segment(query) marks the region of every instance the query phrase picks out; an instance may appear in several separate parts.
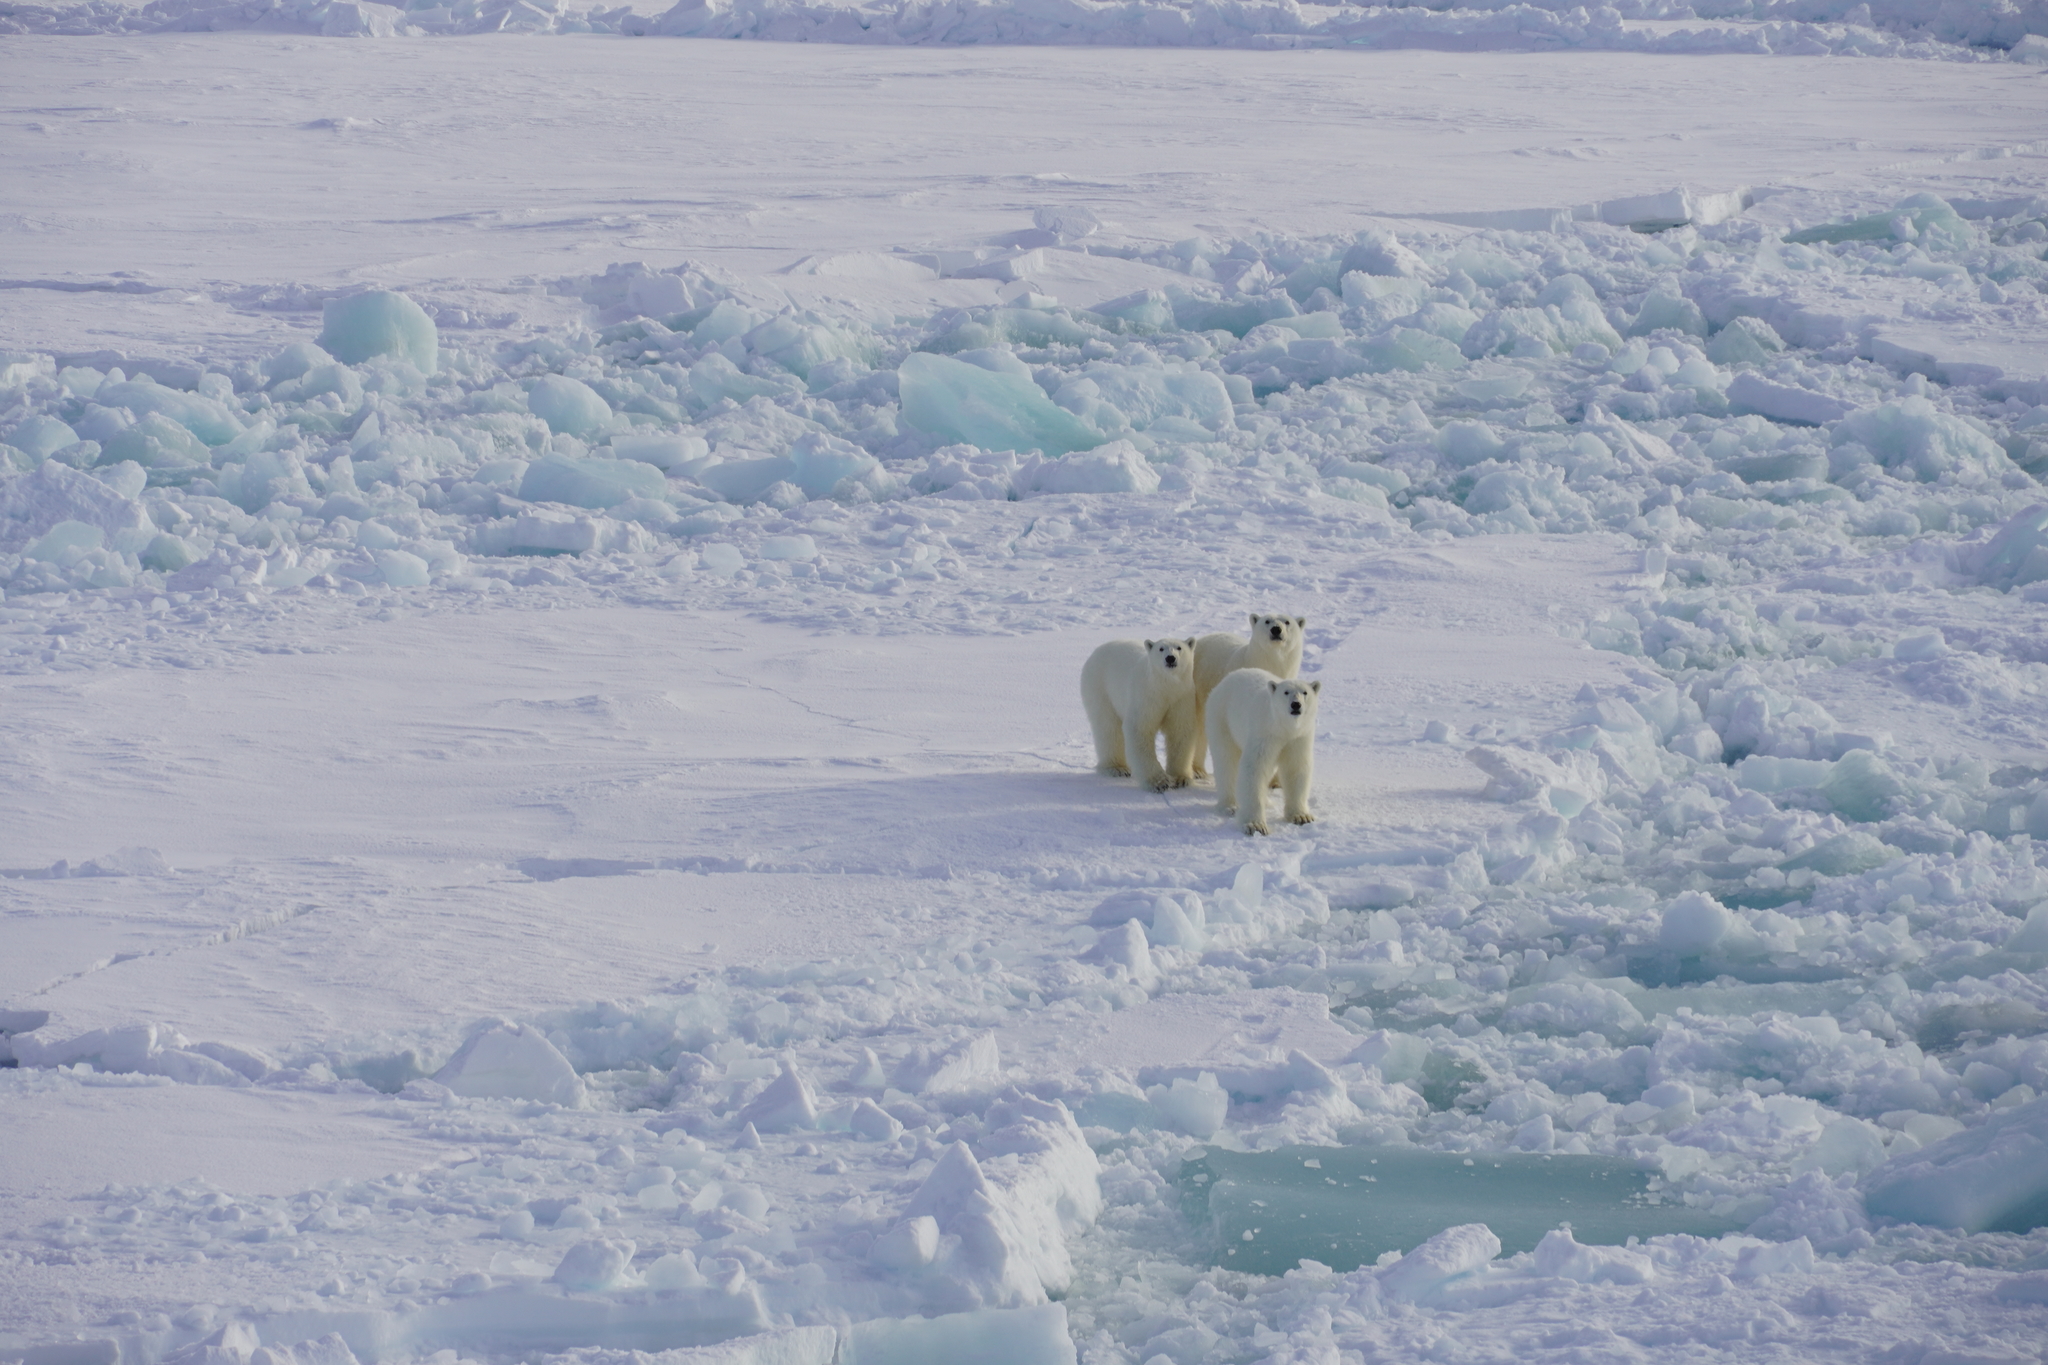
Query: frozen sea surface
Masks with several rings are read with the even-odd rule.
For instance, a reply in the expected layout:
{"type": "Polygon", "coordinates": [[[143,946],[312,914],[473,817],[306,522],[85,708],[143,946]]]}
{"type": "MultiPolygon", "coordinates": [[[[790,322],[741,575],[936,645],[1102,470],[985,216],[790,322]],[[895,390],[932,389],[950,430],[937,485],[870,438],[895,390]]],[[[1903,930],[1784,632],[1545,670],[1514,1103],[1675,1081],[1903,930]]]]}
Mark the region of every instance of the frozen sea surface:
{"type": "Polygon", "coordinates": [[[2038,1360],[2048,1321],[2048,100],[2018,10],[16,9],[4,39],[8,258],[0,359],[0,1353],[35,1365],[348,1365],[360,1361],[2038,1360]],[[1323,681],[1314,823],[1247,841],[1205,783],[1159,795],[1094,773],[1073,677],[1108,637],[1187,635],[1281,610],[1308,618],[1304,675],[1323,681]],[[1399,1204],[1397,1249],[1276,1276],[1226,1268],[1237,1245],[1287,1261],[1249,1174],[1226,1199],[1190,1198],[1194,1175],[1295,1162],[1273,1188],[1371,1182],[1373,1153],[1463,1189],[1463,1164],[1571,1168],[1573,1158],[1618,1191],[1567,1228],[1434,1209],[1422,1178],[1371,1186],[1399,1204]],[[1188,51],[1295,39],[1636,51],[1188,51]],[[629,41],[588,31],[844,39],[840,44],[629,41]]]}

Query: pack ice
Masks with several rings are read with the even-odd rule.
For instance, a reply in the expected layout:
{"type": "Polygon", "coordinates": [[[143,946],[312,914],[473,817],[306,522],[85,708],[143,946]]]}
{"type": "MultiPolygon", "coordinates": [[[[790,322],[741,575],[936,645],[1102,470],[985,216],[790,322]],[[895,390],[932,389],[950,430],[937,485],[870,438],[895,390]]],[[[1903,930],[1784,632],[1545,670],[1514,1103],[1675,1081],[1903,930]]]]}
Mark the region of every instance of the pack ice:
{"type": "Polygon", "coordinates": [[[1443,6],[1302,4],[1292,0],[1109,3],[1081,0],[866,1],[684,0],[658,14],[539,0],[460,0],[452,4],[385,4],[370,0],[267,0],[254,6],[207,0],[152,0],[139,9],[98,3],[18,5],[0,22],[0,32],[64,34],[251,30],[368,39],[497,33],[578,35],[585,34],[884,44],[1008,44],[1280,48],[1443,45],[1624,51],[1789,53],[1971,60],[1974,48],[2011,52],[2015,61],[2048,61],[2047,22],[2035,6],[1960,6],[1928,0],[1719,0],[1705,5],[1636,0],[1590,7],[1554,0],[1443,6]]]}
{"type": "MultiPolygon", "coordinates": [[[[694,693],[510,701],[445,744],[472,763],[519,744],[600,750],[603,778],[518,794],[562,816],[563,846],[407,884],[336,855],[199,870],[101,834],[73,849],[8,848],[1,1093],[24,1149],[47,1121],[86,1144],[106,1113],[204,1115],[223,1148],[286,1111],[308,1145],[325,1129],[402,1135],[417,1160],[274,1186],[114,1172],[23,1217],[6,1240],[0,1351],[39,1365],[343,1365],[389,1361],[1196,1361],[1799,1356],[1928,1362],[2038,1358],[2048,1179],[2048,765],[2039,744],[2048,586],[2048,375],[1993,366],[1948,337],[2040,317],[2048,200],[1900,194],[1809,218],[1769,196],[1672,223],[1547,214],[1537,229],[1382,223],[1348,235],[1149,242],[1051,214],[1037,246],[965,253],[1011,278],[1005,301],[902,317],[798,307],[696,263],[554,281],[589,323],[480,346],[437,324],[428,291],[336,290],[303,337],[263,357],[30,353],[0,358],[0,624],[11,825],[92,779],[52,758],[133,742],[100,768],[174,802],[223,760],[105,731],[110,679],[200,677],[265,716],[269,664],[417,616],[589,645],[616,617],[798,630],[824,650],[1046,641],[1032,668],[1157,613],[1197,630],[1284,608],[1314,621],[1303,673],[1333,678],[1325,750],[1427,767],[1429,814],[1373,815],[1366,781],[1250,864],[1231,831],[1146,793],[1068,798],[1080,744],[1047,733],[953,787],[892,771],[902,752],[773,762],[844,781],[795,839],[672,829],[659,855],[604,842],[659,804],[631,712],[703,703],[694,693]],[[536,886],[588,908],[619,886],[673,896],[719,877],[887,886],[891,946],[680,966],[662,984],[571,1004],[454,1004],[356,1025],[377,981],[230,1036],[198,1026],[224,989],[118,1001],[98,989],[232,949],[282,975],[344,948],[314,928],[395,900],[420,925],[465,895],[502,897],[506,938],[438,960],[518,964],[536,886]],[[1569,684],[1485,649],[1510,580],[1565,583],[1537,613],[1592,663],[1569,684]],[[1078,307],[1034,286],[1032,251],[1141,264],[1170,283],[1078,307]],[[927,827],[993,788],[1061,792],[926,857],[927,827]],[[1451,660],[1396,700],[1386,620],[1451,660]],[[1571,1200],[1443,1194],[1545,1169],[1580,1173],[1571,1200]],[[130,942],[72,960],[50,946],[81,926],[130,942]],[[1473,588],[1481,550],[1513,567],[1473,588]]],[[[1075,7],[957,12],[950,40],[1057,21],[1074,42],[1178,24],[1189,34],[1345,37],[1344,24],[1466,25],[1449,11],[1075,7]]],[[[2032,13],[1870,8],[1743,14],[1838,46],[2002,41],[2032,13]]],[[[745,36],[929,37],[941,11],[718,7],[673,12],[648,28],[745,36]]],[[[7,25],[314,24],[311,9],[14,11],[7,25]]],[[[866,736],[846,699],[807,691],[812,660],[760,647],[734,677],[866,736]]],[[[500,11],[328,5],[321,31],[463,30],[500,11]]],[[[1504,8],[1458,33],[1524,23],[1626,36],[1619,14],[1504,8]]],[[[505,645],[435,676],[449,690],[559,662],[505,645]]],[[[526,5],[499,28],[631,23],[526,5]]],[[[695,739],[758,738],[769,722],[704,712],[695,739]]],[[[676,637],[644,625],[626,654],[655,654],[676,637]]]]}

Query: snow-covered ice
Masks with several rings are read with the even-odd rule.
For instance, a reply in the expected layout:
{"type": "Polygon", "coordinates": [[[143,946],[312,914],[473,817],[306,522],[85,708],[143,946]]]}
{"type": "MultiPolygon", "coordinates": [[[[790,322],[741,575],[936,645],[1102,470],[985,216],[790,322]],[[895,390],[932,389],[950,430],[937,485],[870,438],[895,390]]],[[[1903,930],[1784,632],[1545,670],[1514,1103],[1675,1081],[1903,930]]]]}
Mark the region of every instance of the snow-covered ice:
{"type": "Polygon", "coordinates": [[[2048,205],[2038,7],[1857,4],[1409,7],[1049,3],[631,6],[95,3],[0,13],[6,112],[0,466],[0,1359],[39,1365],[1268,1361],[1722,1359],[2038,1361],[2048,1319],[2048,771],[2048,205]],[[1098,776],[1075,678],[1102,640],[1231,630],[1251,610],[1305,615],[1304,676],[1322,682],[1313,824],[1247,840],[1199,785],[1160,793],[1098,776]]]}

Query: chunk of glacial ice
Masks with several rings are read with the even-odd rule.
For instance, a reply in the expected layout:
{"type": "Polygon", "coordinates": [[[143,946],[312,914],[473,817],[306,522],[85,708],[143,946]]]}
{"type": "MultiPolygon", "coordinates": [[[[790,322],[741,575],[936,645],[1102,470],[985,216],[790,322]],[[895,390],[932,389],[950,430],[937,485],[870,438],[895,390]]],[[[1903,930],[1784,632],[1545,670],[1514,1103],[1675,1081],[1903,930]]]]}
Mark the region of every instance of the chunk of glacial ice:
{"type": "Polygon", "coordinates": [[[331,1332],[321,1337],[301,1341],[293,1345],[276,1344],[256,1348],[248,1357],[249,1365],[358,1365],[358,1361],[342,1336],[331,1332]]]}
{"type": "Polygon", "coordinates": [[[931,1264],[937,1255],[940,1233],[936,1219],[928,1214],[905,1219],[877,1238],[870,1252],[870,1260],[876,1265],[899,1272],[915,1270],[931,1264]]]}
{"type": "Polygon", "coordinates": [[[738,547],[726,542],[715,542],[704,547],[700,555],[702,566],[708,571],[720,577],[731,577],[746,567],[746,557],[738,547]]]}
{"type": "Polygon", "coordinates": [[[756,396],[773,396],[797,391],[801,386],[794,378],[780,379],[770,376],[751,375],[742,371],[723,353],[714,350],[693,364],[689,372],[692,392],[707,405],[728,398],[741,404],[756,396]]]}
{"type": "Polygon", "coordinates": [[[2022,926],[2004,943],[2006,952],[2031,954],[2036,953],[2048,954],[2048,903],[2040,903],[2031,908],[2022,926]]]}
{"type": "Polygon", "coordinates": [[[6,439],[8,443],[30,455],[33,460],[40,461],[54,453],[76,443],[80,438],[72,427],[52,416],[40,415],[28,419],[16,426],[6,439]]]}
{"type": "Polygon", "coordinates": [[[316,369],[334,362],[334,357],[320,347],[308,342],[294,342],[261,363],[260,369],[271,385],[299,378],[316,369]]]}
{"type": "Polygon", "coordinates": [[[138,417],[154,412],[183,427],[207,446],[224,445],[242,433],[245,425],[229,407],[206,396],[171,388],[157,383],[145,374],[135,379],[101,386],[96,395],[96,404],[104,409],[126,408],[138,417]]]}
{"type": "Polygon", "coordinates": [[[460,1096],[540,1100],[573,1108],[585,1104],[585,1086],[564,1055],[538,1030],[529,1025],[499,1022],[474,1034],[432,1078],[460,1096]]]}
{"type": "Polygon", "coordinates": [[[792,470],[791,480],[811,498],[827,497],[846,480],[864,478],[880,468],[879,461],[849,441],[823,432],[811,432],[798,439],[792,446],[788,457],[792,470]]]}
{"type": "Polygon", "coordinates": [[[1446,1284],[1482,1268],[1501,1252],[1502,1242],[1484,1222],[1475,1222],[1445,1229],[1420,1244],[1380,1275],[1381,1291],[1391,1298],[1411,1302],[1424,1299],[1446,1284]]]}
{"type": "Polygon", "coordinates": [[[622,433],[611,438],[611,449],[615,458],[642,462],[666,471],[674,470],[695,460],[705,459],[710,454],[708,444],[702,436],[690,434],[638,433],[622,433]]]}
{"type": "Polygon", "coordinates": [[[1893,1158],[1872,1172],[1864,1181],[1865,1207],[1874,1216],[1972,1232],[2026,1232],[2048,1225],[2048,1099],[2041,1099],[1994,1114],[1981,1124],[1945,1138],[1921,1150],[1893,1158]]]}
{"type": "Polygon", "coordinates": [[[1738,316],[1730,321],[1713,339],[1706,348],[1707,358],[1718,365],[1763,364],[1771,355],[1783,351],[1784,343],[1776,330],[1763,320],[1748,316],[1738,316]]]}
{"type": "Polygon", "coordinates": [[[400,549],[376,549],[369,552],[378,574],[385,584],[395,587],[427,587],[431,577],[429,565],[422,557],[400,549]]]}
{"type": "Polygon", "coordinates": [[[1684,957],[1708,953],[1731,933],[1735,924],[1734,917],[1728,909],[1703,892],[1693,891],[1680,894],[1663,910],[1659,932],[1659,947],[1684,957]]]}
{"type": "Polygon", "coordinates": [[[124,498],[134,499],[139,497],[147,485],[147,471],[139,464],[130,460],[123,460],[110,465],[103,464],[89,471],[93,477],[124,498]]]}
{"type": "Polygon", "coordinates": [[[327,300],[323,307],[323,329],[317,344],[339,361],[354,365],[384,354],[407,360],[426,375],[438,369],[438,333],[434,322],[416,302],[401,292],[373,291],[345,298],[327,300]]]}
{"type": "Polygon", "coordinates": [[[1100,494],[1125,492],[1152,493],[1159,490],[1162,481],[1140,450],[1129,441],[1120,440],[1053,459],[1037,458],[1021,466],[1015,478],[1016,487],[1023,492],[1100,494]]]}
{"type": "MultiPolygon", "coordinates": [[[[1743,372],[1730,381],[1726,393],[1732,411],[1738,414],[1756,414],[1781,422],[1817,426],[1840,419],[1850,411],[1850,405],[1831,396],[1800,387],[1769,381],[1752,372],[1743,372]]],[[[1737,360],[1722,363],[1734,363],[1750,358],[1749,352],[1732,343],[1722,346],[1720,337],[1709,351],[1718,360],[1720,355],[1734,354],[1737,360]]],[[[1732,325],[1721,337],[1739,335],[1732,325]]]]}
{"type": "Polygon", "coordinates": [[[1074,1365],[1076,1354],[1063,1304],[1053,1303],[1021,1308],[992,1308],[931,1318],[874,1319],[845,1328],[839,1365],[956,1365],[971,1361],[978,1365],[1074,1365]]]}
{"type": "Polygon", "coordinates": [[[656,466],[636,460],[595,457],[576,459],[552,453],[530,463],[521,479],[518,496],[528,502],[556,502],[589,509],[610,508],[637,496],[661,500],[667,494],[667,480],[656,466]]]}
{"type": "Polygon", "coordinates": [[[612,420],[613,412],[606,400],[583,382],[566,376],[550,374],[536,380],[526,397],[529,410],[547,424],[551,433],[587,437],[597,433],[612,420]]]}
{"type": "Polygon", "coordinates": [[[1975,572],[1986,585],[2008,590],[2048,578],[2048,504],[2034,504],[2014,515],[1975,556],[1975,572]]]}
{"type": "Polygon", "coordinates": [[[100,528],[75,520],[66,520],[58,523],[24,550],[25,558],[49,563],[66,564],[73,562],[81,555],[100,547],[104,537],[100,528]]]}
{"type": "Polygon", "coordinates": [[[1475,420],[1462,420],[1448,423],[1438,435],[1437,442],[1440,451],[1452,462],[1461,467],[1470,467],[1497,456],[1505,449],[1505,443],[1489,424],[1475,420]]]}
{"type": "Polygon", "coordinates": [[[1170,1086],[1159,1085],[1147,1088],[1146,1097],[1166,1126],[1198,1139],[1208,1139],[1222,1127],[1227,1116],[1230,1095],[1219,1086],[1214,1073],[1203,1071],[1193,1082],[1184,1077],[1175,1077],[1170,1086]]]}
{"type": "Polygon", "coordinates": [[[1614,1245],[1629,1238],[1682,1233],[1710,1236],[1733,1230],[1738,1224],[1649,1193],[1650,1173],[1624,1157],[1536,1153],[1467,1154],[1384,1147],[1328,1148],[1293,1146],[1254,1154],[1213,1149],[1184,1163],[1180,1180],[1184,1207],[1195,1220],[1209,1222],[1216,1238],[1215,1264],[1256,1273],[1281,1274],[1308,1258],[1342,1271],[1373,1263],[1383,1252],[1415,1249],[1447,1229],[1483,1222],[1510,1252],[1533,1250],[1548,1232],[1566,1222],[1587,1245],[1614,1245]]]}
{"type": "Polygon", "coordinates": [[[785,455],[742,460],[727,460],[699,471],[696,478],[706,488],[731,503],[748,504],[759,501],[776,483],[795,480],[796,468],[794,461],[785,455]]]}
{"type": "Polygon", "coordinates": [[[740,1120],[754,1125],[758,1132],[783,1132],[817,1127],[818,1117],[816,1105],[809,1087],[792,1062],[785,1057],[779,1076],[740,1111],[740,1120]]]}
{"type": "Polygon", "coordinates": [[[916,352],[898,368],[903,416],[912,426],[944,440],[972,444],[991,451],[1038,451],[1054,456],[1101,446],[1104,435],[1054,403],[1017,361],[1015,370],[994,370],[957,358],[916,352]]]}
{"type": "Polygon", "coordinates": [[[1934,483],[1945,474],[2000,473],[2007,464],[2003,449],[1990,437],[1955,416],[1938,411],[1926,397],[1910,396],[1898,401],[1860,410],[1843,419],[1833,430],[1832,444],[1860,443],[1894,474],[1934,483]]]}
{"type": "Polygon", "coordinates": [[[627,1275],[637,1245],[632,1240],[593,1239],[577,1242],[564,1253],[551,1278],[571,1291],[594,1291],[608,1289],[619,1285],[627,1275]]]}

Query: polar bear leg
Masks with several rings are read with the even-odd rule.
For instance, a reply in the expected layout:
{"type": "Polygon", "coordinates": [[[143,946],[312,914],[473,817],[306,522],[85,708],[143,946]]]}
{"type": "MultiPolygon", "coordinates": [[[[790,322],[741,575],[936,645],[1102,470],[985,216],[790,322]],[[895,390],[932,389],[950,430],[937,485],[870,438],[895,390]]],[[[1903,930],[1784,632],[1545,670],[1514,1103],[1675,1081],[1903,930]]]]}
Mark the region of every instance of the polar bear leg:
{"type": "Polygon", "coordinates": [[[1248,835],[1264,835],[1270,833],[1265,818],[1265,792],[1272,773],[1275,756],[1266,742],[1258,741],[1243,750],[1236,769],[1236,810],[1244,832],[1248,835]]]}
{"type": "Polygon", "coordinates": [[[1198,691],[1192,703],[1193,715],[1189,774],[1192,779],[1206,776],[1210,773],[1207,765],[1206,710],[1206,698],[1198,691]]]}
{"type": "Polygon", "coordinates": [[[1165,791],[1175,785],[1158,760],[1156,739],[1162,717],[1135,710],[1124,718],[1122,743],[1127,764],[1140,785],[1155,791],[1165,791]]]}
{"type": "Polygon", "coordinates": [[[1312,737],[1303,737],[1287,745],[1281,754],[1276,779],[1283,791],[1283,811],[1286,819],[1295,824],[1313,823],[1315,818],[1309,811],[1308,800],[1313,774],[1312,737]]]}
{"type": "Polygon", "coordinates": [[[1228,731],[1227,725],[1221,723],[1221,712],[1211,712],[1212,720],[1208,736],[1213,754],[1217,796],[1216,808],[1219,814],[1231,815],[1237,810],[1236,799],[1237,789],[1236,776],[1242,761],[1241,751],[1228,731]]]}
{"type": "Polygon", "coordinates": [[[1196,777],[1196,752],[1200,739],[1194,699],[1190,696],[1175,702],[1167,711],[1163,726],[1166,738],[1166,772],[1174,788],[1186,787],[1196,777]]]}
{"type": "Polygon", "coordinates": [[[1125,760],[1124,732],[1122,723],[1104,688],[1091,678],[1083,690],[1084,705],[1087,712],[1097,758],[1096,769],[1099,773],[1119,777],[1129,777],[1130,770],[1125,760]]]}

